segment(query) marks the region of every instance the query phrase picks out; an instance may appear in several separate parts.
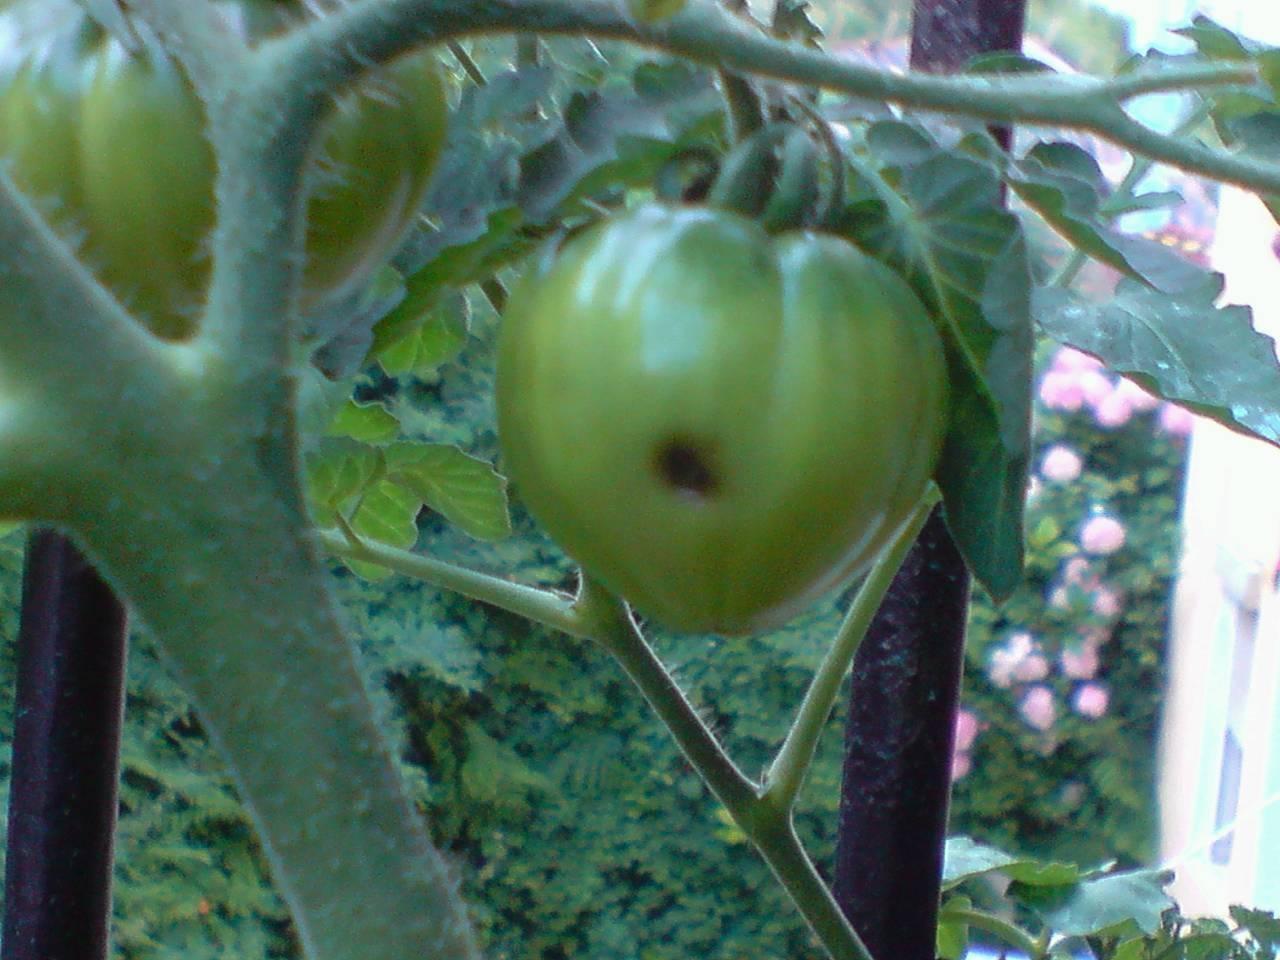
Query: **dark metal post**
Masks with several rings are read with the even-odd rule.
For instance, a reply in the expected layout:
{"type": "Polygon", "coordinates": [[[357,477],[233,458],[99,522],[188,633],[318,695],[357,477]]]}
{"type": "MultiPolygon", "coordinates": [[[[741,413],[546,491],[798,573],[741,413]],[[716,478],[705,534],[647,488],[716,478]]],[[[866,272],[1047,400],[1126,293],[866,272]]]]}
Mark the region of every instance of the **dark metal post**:
{"type": "MultiPolygon", "coordinates": [[[[927,523],[891,587],[854,662],[847,729],[834,886],[838,902],[877,960],[930,960],[934,959],[942,861],[949,803],[951,756],[962,669],[970,579],[938,509],[927,523]]],[[[914,5],[911,68],[939,73],[956,70],[978,53],[1021,49],[1026,0],[917,0],[914,5]]],[[[999,131],[1000,138],[1007,148],[1007,131],[999,131]]]]}
{"type": "Polygon", "coordinates": [[[70,541],[52,531],[39,530],[30,534],[24,576],[5,878],[2,960],[105,960],[107,955],[127,632],[125,608],[70,541]]]}

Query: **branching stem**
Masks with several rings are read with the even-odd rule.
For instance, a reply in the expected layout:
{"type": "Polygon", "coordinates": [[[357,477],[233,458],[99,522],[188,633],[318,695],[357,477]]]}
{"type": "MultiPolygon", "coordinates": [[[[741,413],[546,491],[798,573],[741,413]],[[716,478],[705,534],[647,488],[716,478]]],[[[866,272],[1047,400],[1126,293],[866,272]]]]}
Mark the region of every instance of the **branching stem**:
{"type": "Polygon", "coordinates": [[[574,611],[572,598],[552,591],[528,586],[419,554],[370,541],[354,539],[338,531],[318,532],[320,546],[333,555],[379,565],[401,574],[522,616],[530,620],[575,636],[587,636],[581,619],[574,611]]]}
{"type": "Polygon", "coordinates": [[[791,810],[813,758],[818,742],[839,692],[840,687],[867,629],[906,555],[939,498],[936,489],[931,488],[867,575],[848,611],[825,658],[815,674],[788,734],[766,775],[764,797],[777,809],[791,810]]]}
{"type": "Polygon", "coordinates": [[[1258,191],[1280,193],[1280,164],[1204,147],[1159,134],[1127,116],[1121,104],[1147,94],[1257,83],[1258,69],[1249,62],[1203,63],[1164,67],[1107,80],[1075,76],[938,76],[919,73],[897,74],[777,40],[750,29],[710,1],[690,3],[680,15],[654,26],[628,20],[621,5],[605,0],[500,0],[461,6],[449,0],[382,0],[354,5],[274,45],[268,56],[312,62],[311,71],[293,71],[301,84],[339,87],[364,70],[368,62],[382,62],[424,43],[439,42],[467,35],[507,31],[569,34],[630,41],[670,52],[715,68],[765,76],[898,105],[1005,124],[1027,124],[1084,130],[1161,162],[1258,191]]]}

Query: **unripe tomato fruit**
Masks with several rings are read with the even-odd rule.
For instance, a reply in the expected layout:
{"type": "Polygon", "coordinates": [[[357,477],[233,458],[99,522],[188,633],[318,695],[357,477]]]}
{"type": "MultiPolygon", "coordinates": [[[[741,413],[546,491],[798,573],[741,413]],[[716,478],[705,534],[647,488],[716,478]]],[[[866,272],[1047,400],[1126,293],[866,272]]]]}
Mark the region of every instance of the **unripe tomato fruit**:
{"type": "Polygon", "coordinates": [[[676,630],[738,635],[779,626],[821,594],[867,566],[910,512],[931,478],[945,426],[946,377],[942,346],[924,308],[902,279],[840,238],[799,232],[772,238],[752,221],[724,212],[649,206],[600,224],[575,237],[513,292],[502,322],[498,353],[497,412],[504,462],[519,495],[535,518],[587,571],[654,620],[676,630]]]}
{"type": "MultiPolygon", "coordinates": [[[[157,51],[130,54],[70,0],[26,0],[0,11],[0,156],[8,161],[8,172],[58,229],[78,242],[78,255],[157,335],[177,340],[190,334],[205,294],[210,268],[207,246],[214,223],[215,158],[206,134],[203,106],[177,66],[157,51]]],[[[443,145],[447,103],[433,55],[424,53],[401,59],[337,100],[318,137],[307,219],[307,256],[301,298],[304,312],[366,279],[393,249],[416,217],[443,145]]],[[[229,0],[218,7],[253,42],[303,19],[300,5],[270,0],[229,0]]]]}

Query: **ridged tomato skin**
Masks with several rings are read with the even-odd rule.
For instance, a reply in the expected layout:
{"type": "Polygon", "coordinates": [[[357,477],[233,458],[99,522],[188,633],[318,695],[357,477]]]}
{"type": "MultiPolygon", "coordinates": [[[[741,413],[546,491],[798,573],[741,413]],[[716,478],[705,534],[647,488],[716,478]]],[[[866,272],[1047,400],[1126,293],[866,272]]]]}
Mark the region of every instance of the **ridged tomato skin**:
{"type": "MultiPolygon", "coordinates": [[[[83,13],[73,0],[25,0],[0,9],[0,154],[11,176],[59,230],[73,240],[82,259],[156,334],[171,340],[191,335],[209,280],[208,242],[215,220],[214,197],[215,162],[200,101],[177,66],[153,49],[131,54],[83,13]]],[[[447,115],[446,93],[433,55],[425,52],[397,61],[336,102],[318,139],[307,218],[307,258],[301,291],[304,312],[368,279],[415,221],[443,146],[447,115]]],[[[219,8],[252,42],[284,29],[304,16],[301,4],[255,0],[223,0],[219,8]]]]}
{"type": "Polygon", "coordinates": [[[921,302],[896,273],[838,237],[799,232],[772,238],[751,220],[720,211],[649,205],[589,228],[536,268],[513,293],[503,318],[498,348],[497,411],[503,462],[519,498],[569,555],[643,614],[673,630],[736,635],[781,626],[821,594],[866,568],[922,495],[934,469],[946,421],[946,375],[942,345],[921,302]]]}

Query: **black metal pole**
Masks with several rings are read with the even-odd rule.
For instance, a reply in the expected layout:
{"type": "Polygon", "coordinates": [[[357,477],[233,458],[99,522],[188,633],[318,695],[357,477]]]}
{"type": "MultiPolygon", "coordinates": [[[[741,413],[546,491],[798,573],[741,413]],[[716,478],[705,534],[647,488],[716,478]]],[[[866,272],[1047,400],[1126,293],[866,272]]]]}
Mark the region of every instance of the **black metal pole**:
{"type": "Polygon", "coordinates": [[[107,960],[114,830],[116,821],[120,734],[123,709],[127,626],[124,606],[69,540],[49,530],[36,530],[28,539],[18,653],[15,720],[5,876],[3,933],[0,960],[107,960]]]}
{"type": "MultiPolygon", "coordinates": [[[[835,898],[877,960],[933,960],[950,789],[951,754],[959,695],[970,584],[965,564],[945,525],[941,510],[934,511],[887,594],[854,663],[846,737],[834,883],[835,898]]],[[[1025,19],[1025,0],[915,0],[910,66],[928,72],[953,72],[978,53],[1020,49],[1025,19]]],[[[1008,131],[996,131],[1007,149],[1008,131]]]]}

